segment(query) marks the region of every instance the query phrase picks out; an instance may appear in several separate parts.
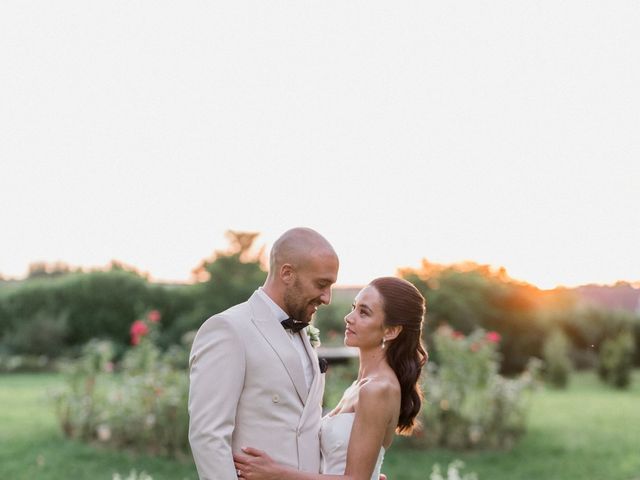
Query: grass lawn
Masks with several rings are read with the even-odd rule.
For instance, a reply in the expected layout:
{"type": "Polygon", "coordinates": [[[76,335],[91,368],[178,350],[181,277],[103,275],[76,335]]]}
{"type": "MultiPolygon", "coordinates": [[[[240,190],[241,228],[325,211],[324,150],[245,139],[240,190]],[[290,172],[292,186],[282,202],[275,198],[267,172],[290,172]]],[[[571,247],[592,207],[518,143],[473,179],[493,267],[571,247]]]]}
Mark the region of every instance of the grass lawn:
{"type": "MultiPolygon", "coordinates": [[[[640,480],[640,372],[635,372],[633,389],[621,392],[603,387],[591,373],[576,374],[568,391],[545,390],[537,393],[533,401],[528,433],[511,452],[453,452],[437,450],[425,451],[391,448],[386,457],[383,470],[391,480],[426,480],[433,463],[445,464],[457,457],[466,462],[468,471],[478,472],[480,480],[640,480]]],[[[144,470],[157,480],[197,479],[195,468],[190,461],[182,462],[102,449],[67,440],[60,434],[46,391],[60,384],[62,377],[57,375],[20,375],[0,375],[0,479],[21,480],[103,479],[110,480],[113,472],[126,473],[131,469],[144,470]]]]}
{"type": "Polygon", "coordinates": [[[63,378],[59,375],[25,374],[0,375],[0,480],[61,480],[100,479],[111,480],[113,473],[127,474],[131,469],[143,470],[152,475],[155,480],[166,480],[197,479],[195,467],[191,461],[182,463],[167,459],[138,455],[99,448],[66,439],[59,430],[47,392],[61,384],[63,378]]]}
{"type": "Polygon", "coordinates": [[[569,389],[565,391],[547,389],[536,393],[533,399],[528,432],[510,452],[482,452],[454,453],[447,451],[410,452],[406,450],[396,451],[391,449],[385,461],[385,470],[393,474],[393,478],[405,480],[424,480],[433,463],[444,464],[456,458],[463,459],[469,471],[477,472],[480,480],[640,480],[640,372],[636,371],[631,391],[618,391],[604,387],[592,373],[582,373],[574,375],[569,389]],[[403,471],[402,466],[412,465],[403,471]]]}

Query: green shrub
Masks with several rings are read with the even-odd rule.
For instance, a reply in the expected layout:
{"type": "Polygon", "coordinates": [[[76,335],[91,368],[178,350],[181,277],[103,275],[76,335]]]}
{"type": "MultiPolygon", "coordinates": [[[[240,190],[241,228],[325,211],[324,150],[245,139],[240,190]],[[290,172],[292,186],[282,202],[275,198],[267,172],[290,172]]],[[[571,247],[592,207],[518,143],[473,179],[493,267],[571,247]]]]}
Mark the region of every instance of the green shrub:
{"type": "Polygon", "coordinates": [[[39,355],[51,357],[57,357],[66,347],[67,338],[69,337],[68,314],[64,312],[52,315],[42,311],[38,311],[30,321],[25,321],[17,325],[11,335],[7,335],[4,342],[5,348],[13,352],[18,352],[28,355],[39,355]]]}
{"type": "Polygon", "coordinates": [[[212,258],[205,260],[196,271],[198,283],[191,285],[166,285],[150,283],[146,278],[117,264],[113,264],[110,271],[70,272],[68,268],[50,269],[45,265],[38,265],[30,279],[0,287],[0,351],[9,354],[55,354],[75,352],[92,338],[104,338],[115,342],[120,350],[129,343],[127,329],[141,312],[151,308],[158,309],[162,314],[164,327],[155,342],[164,349],[179,343],[182,336],[189,331],[195,330],[210,316],[247,299],[266,277],[259,260],[260,255],[252,255],[250,250],[257,233],[228,232],[231,245],[228,252],[215,252],[212,258]],[[49,337],[52,342],[42,342],[49,337]]]}
{"type": "Polygon", "coordinates": [[[441,327],[434,333],[434,344],[437,351],[439,364],[430,361],[427,365],[427,372],[424,384],[425,394],[425,403],[422,414],[423,429],[416,434],[414,442],[428,446],[439,446],[458,449],[465,448],[510,448],[524,432],[529,393],[534,387],[534,380],[540,361],[530,361],[527,369],[515,379],[507,379],[498,374],[499,356],[496,348],[500,338],[497,333],[478,330],[467,337],[447,327],[441,327]]]}
{"type": "Polygon", "coordinates": [[[600,351],[599,375],[607,383],[618,388],[626,388],[630,385],[632,365],[633,367],[634,339],[630,332],[623,332],[615,337],[604,341],[600,351]]]}
{"type": "Polygon", "coordinates": [[[640,366],[640,314],[637,313],[634,318],[632,327],[634,339],[634,343],[636,347],[635,350],[634,366],[640,366]]]}
{"type": "Polygon", "coordinates": [[[637,319],[631,312],[608,309],[592,305],[576,307],[570,310],[560,320],[563,330],[570,338],[573,345],[580,349],[587,350],[594,349],[599,350],[603,342],[607,339],[617,336],[619,333],[630,330],[637,319]]]}
{"type": "Polygon", "coordinates": [[[177,342],[187,329],[180,331],[173,328],[176,319],[194,308],[194,288],[187,286],[168,286],[151,284],[144,278],[134,273],[120,270],[106,272],[74,273],[57,277],[28,280],[10,288],[0,290],[0,345],[11,354],[43,354],[56,356],[79,347],[93,338],[107,338],[122,347],[128,344],[128,327],[145,309],[154,308],[161,310],[165,327],[163,335],[157,340],[164,347],[177,342]]]}
{"type": "Polygon", "coordinates": [[[544,371],[546,380],[552,385],[559,388],[564,388],[567,386],[572,367],[569,355],[569,343],[567,338],[560,329],[555,329],[546,340],[543,349],[543,355],[545,362],[545,369],[544,371]]]}
{"type": "MultiPolygon", "coordinates": [[[[67,386],[56,395],[56,411],[62,429],[67,436],[85,441],[93,441],[121,448],[125,447],[148,453],[183,457],[188,451],[188,422],[187,411],[188,377],[186,369],[173,367],[177,363],[184,362],[187,352],[178,355],[175,348],[168,353],[162,353],[153,341],[159,337],[158,324],[151,321],[148,316],[143,320],[138,320],[133,324],[130,332],[134,346],[127,350],[121,362],[121,372],[114,373],[113,359],[115,350],[110,342],[98,341],[89,342],[83,352],[83,356],[70,367],[67,386]]],[[[189,345],[184,345],[183,349],[188,351],[189,345]]]]}

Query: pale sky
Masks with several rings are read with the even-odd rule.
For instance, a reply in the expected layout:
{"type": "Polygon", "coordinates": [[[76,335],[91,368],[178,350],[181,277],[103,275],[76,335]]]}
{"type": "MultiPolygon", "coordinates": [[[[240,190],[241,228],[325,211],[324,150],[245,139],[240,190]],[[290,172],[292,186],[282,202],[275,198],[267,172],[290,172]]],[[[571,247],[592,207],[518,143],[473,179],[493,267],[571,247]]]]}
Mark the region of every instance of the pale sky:
{"type": "Polygon", "coordinates": [[[393,274],[397,266],[418,266],[422,257],[444,263],[468,260],[506,267],[511,276],[545,287],[640,279],[640,5],[638,1],[378,1],[164,1],[1,1],[0,11],[0,275],[23,277],[30,262],[39,260],[91,267],[117,259],[150,273],[154,279],[186,281],[201,259],[226,246],[225,229],[260,231],[259,244],[269,247],[284,230],[299,224],[317,229],[333,243],[342,260],[338,284],[362,284],[377,276],[393,274]]]}

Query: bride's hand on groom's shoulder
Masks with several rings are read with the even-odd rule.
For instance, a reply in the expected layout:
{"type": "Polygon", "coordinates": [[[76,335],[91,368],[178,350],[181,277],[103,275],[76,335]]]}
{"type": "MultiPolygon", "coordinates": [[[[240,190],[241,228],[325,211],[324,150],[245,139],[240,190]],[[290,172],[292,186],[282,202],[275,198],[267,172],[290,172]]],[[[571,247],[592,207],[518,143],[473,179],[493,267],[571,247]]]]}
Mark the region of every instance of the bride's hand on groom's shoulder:
{"type": "Polygon", "coordinates": [[[282,478],[282,467],[263,451],[249,447],[243,447],[242,450],[246,455],[236,454],[233,455],[235,467],[239,478],[250,480],[277,480],[282,478]]]}

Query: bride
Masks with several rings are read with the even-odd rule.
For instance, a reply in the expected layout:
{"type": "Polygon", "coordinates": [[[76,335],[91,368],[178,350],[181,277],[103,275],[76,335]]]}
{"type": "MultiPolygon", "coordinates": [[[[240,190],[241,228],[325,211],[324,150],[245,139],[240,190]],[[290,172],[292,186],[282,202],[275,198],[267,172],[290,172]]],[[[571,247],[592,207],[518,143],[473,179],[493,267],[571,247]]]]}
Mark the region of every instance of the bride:
{"type": "Polygon", "coordinates": [[[411,283],[395,277],[383,277],[374,280],[357,294],[351,312],[346,316],[345,345],[359,348],[359,371],[357,380],[346,390],[337,406],[321,420],[320,440],[322,459],[322,474],[316,474],[298,471],[281,465],[272,460],[266,452],[249,447],[242,448],[245,455],[233,455],[238,477],[249,480],[320,480],[329,479],[360,480],[378,480],[384,455],[393,441],[394,434],[408,435],[412,433],[423,398],[417,381],[428,356],[421,342],[422,323],[425,312],[425,299],[411,283]]]}

